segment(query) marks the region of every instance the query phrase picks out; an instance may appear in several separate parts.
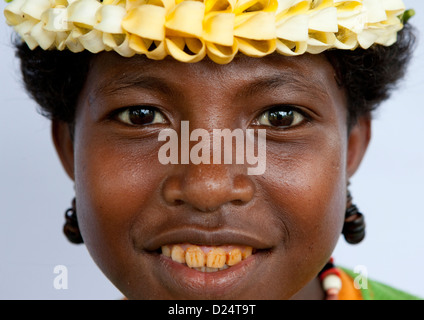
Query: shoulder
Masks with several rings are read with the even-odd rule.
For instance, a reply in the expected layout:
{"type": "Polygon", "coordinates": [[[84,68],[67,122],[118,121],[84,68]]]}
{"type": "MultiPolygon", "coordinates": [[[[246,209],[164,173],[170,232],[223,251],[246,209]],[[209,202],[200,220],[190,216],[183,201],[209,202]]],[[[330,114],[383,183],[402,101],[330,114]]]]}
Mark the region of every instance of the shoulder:
{"type": "MultiPolygon", "coordinates": [[[[367,279],[366,278],[366,282],[362,282],[360,289],[355,289],[361,296],[363,300],[421,300],[423,299],[413,295],[375,280],[367,279]]],[[[339,267],[340,270],[345,274],[345,278],[343,282],[343,285],[354,287],[354,283],[355,279],[358,275],[351,270],[339,267]]]]}

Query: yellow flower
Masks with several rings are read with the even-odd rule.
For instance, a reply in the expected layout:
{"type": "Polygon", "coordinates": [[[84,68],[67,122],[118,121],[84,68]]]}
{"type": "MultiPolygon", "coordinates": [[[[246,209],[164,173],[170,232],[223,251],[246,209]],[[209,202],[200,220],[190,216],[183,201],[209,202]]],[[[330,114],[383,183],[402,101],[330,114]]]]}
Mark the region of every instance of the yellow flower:
{"type": "Polygon", "coordinates": [[[292,56],[307,53],[317,54],[329,49],[352,50],[359,46],[366,49],[375,44],[388,46],[396,42],[397,32],[403,28],[402,14],[406,11],[402,0],[206,0],[105,0],[101,2],[97,0],[12,0],[4,10],[6,20],[32,49],[38,46],[45,50],[53,49],[77,52],[87,50],[94,53],[113,50],[126,57],[136,54],[143,54],[152,59],[162,59],[169,55],[182,62],[197,62],[206,56],[220,64],[229,63],[239,51],[248,56],[259,57],[276,52],[292,56]]]}

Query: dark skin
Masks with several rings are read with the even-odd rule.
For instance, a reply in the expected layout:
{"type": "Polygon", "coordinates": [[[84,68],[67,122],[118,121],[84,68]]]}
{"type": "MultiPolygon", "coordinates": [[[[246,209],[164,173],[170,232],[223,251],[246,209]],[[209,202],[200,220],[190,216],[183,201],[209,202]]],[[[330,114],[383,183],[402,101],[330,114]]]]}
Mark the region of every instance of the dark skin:
{"type": "Polygon", "coordinates": [[[350,130],[347,126],[347,109],[344,89],[337,84],[333,67],[322,55],[293,57],[271,56],[259,59],[238,57],[228,65],[218,65],[206,60],[193,64],[180,63],[173,60],[153,61],[140,57],[124,58],[112,53],[101,53],[94,60],[77,106],[74,139],[70,137],[68,124],[53,120],[53,135],[56,148],[66,171],[75,184],[79,225],[86,245],[94,260],[105,274],[128,299],[324,299],[324,293],[316,276],[331,256],[341,233],[346,205],[346,189],[349,178],[355,173],[367,148],[370,137],[370,118],[364,115],[350,130]],[[164,142],[158,141],[158,132],[166,127],[178,131],[182,120],[190,121],[190,129],[203,128],[210,132],[214,129],[267,129],[267,148],[266,169],[263,175],[251,176],[246,173],[248,164],[185,164],[163,165],[158,160],[158,152],[164,142]],[[201,273],[163,258],[158,251],[161,245],[186,242],[201,245],[239,244],[252,246],[257,250],[247,264],[211,274],[201,273]],[[273,126],[260,121],[262,114],[274,106],[291,106],[300,120],[286,127],[273,126]],[[143,124],[126,123],[125,108],[135,106],[142,110],[153,106],[161,120],[143,124]]]}

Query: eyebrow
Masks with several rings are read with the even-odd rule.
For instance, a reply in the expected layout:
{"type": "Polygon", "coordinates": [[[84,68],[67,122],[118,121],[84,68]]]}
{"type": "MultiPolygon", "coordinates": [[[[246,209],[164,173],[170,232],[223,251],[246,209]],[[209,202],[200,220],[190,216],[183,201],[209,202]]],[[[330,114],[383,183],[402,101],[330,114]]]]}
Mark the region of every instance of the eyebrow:
{"type": "Polygon", "coordinates": [[[134,73],[122,73],[119,77],[115,77],[111,80],[107,81],[103,81],[96,90],[96,94],[105,95],[112,95],[116,94],[120,91],[133,88],[134,89],[145,89],[153,91],[158,91],[165,95],[172,96],[180,94],[174,90],[161,78],[153,76],[147,76],[134,73]]]}
{"type": "MultiPolygon", "coordinates": [[[[313,81],[303,74],[290,71],[283,71],[262,77],[254,78],[240,90],[236,93],[238,97],[250,97],[284,87],[306,95],[314,99],[319,98],[324,99],[330,97],[327,88],[319,81],[313,81]]],[[[115,77],[111,80],[101,82],[94,93],[102,95],[113,95],[118,93],[123,90],[130,89],[144,89],[161,93],[167,96],[183,96],[183,93],[173,88],[167,84],[166,80],[161,77],[143,75],[138,73],[129,72],[129,73],[124,72],[120,76],[115,77]]]]}
{"type": "Polygon", "coordinates": [[[329,95],[328,90],[320,81],[312,81],[311,79],[300,73],[295,74],[292,72],[280,72],[260,78],[247,85],[239,92],[238,96],[254,96],[262,92],[262,93],[283,87],[289,88],[307,95],[313,98],[317,98],[318,95],[322,98],[328,98],[329,95]]]}

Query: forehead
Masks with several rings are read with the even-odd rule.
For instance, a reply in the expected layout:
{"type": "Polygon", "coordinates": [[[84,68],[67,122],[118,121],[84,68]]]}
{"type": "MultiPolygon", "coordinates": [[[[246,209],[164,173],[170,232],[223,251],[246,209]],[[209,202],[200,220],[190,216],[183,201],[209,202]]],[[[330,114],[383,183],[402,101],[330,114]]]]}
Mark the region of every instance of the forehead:
{"type": "Polygon", "coordinates": [[[259,91],[279,86],[294,87],[312,95],[319,94],[332,94],[332,91],[339,90],[335,76],[334,69],[324,55],[306,55],[295,57],[287,57],[277,54],[259,58],[252,58],[241,55],[236,57],[230,64],[220,65],[206,59],[196,63],[182,63],[170,58],[158,61],[148,59],[140,55],[129,58],[125,58],[111,52],[105,52],[96,56],[91,65],[88,82],[95,92],[103,95],[112,94],[124,88],[140,85],[154,87],[158,90],[164,91],[172,87],[178,87],[178,91],[182,92],[192,90],[218,90],[224,88],[228,88],[234,91],[245,89],[250,86],[248,91],[253,95],[255,90],[259,91]]]}

